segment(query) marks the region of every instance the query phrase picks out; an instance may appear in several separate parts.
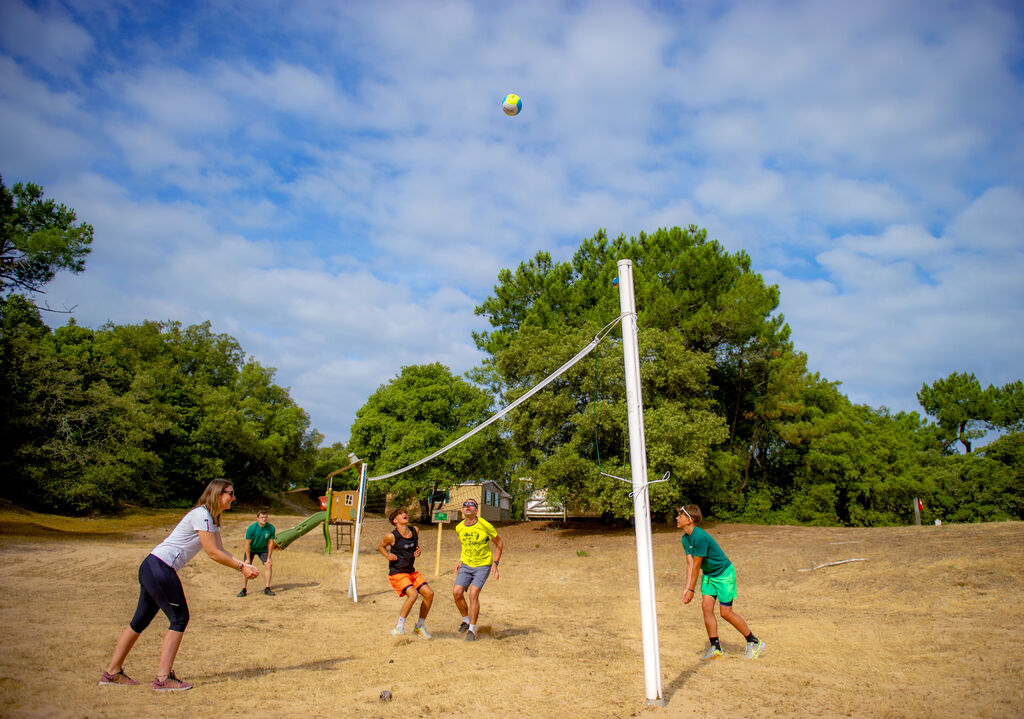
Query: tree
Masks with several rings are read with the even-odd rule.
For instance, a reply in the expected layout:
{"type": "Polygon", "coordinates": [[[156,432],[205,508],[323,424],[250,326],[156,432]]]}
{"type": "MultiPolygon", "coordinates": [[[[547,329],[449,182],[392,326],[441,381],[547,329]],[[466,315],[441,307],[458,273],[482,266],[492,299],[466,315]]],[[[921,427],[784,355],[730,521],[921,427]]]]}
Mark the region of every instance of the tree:
{"type": "Polygon", "coordinates": [[[972,440],[982,437],[990,430],[1001,424],[1013,428],[1015,421],[1019,424],[1020,418],[1014,419],[1014,402],[1019,403],[1019,387],[1007,385],[1007,399],[1002,403],[1000,390],[991,386],[983,390],[974,373],[963,373],[953,372],[948,377],[937,380],[930,385],[924,384],[916,396],[927,414],[935,418],[949,445],[958,440],[963,446],[966,453],[972,453],[972,440]]]}
{"type": "Polygon", "coordinates": [[[42,288],[62,269],[77,273],[83,271],[93,238],[93,227],[85,223],[76,224],[76,212],[50,199],[43,199],[43,188],[31,183],[17,183],[9,191],[0,177],[0,299],[15,291],[42,292],[42,288]]]}
{"type": "MultiPolygon", "coordinates": [[[[773,315],[778,303],[778,290],[752,271],[747,253],[728,253],[699,228],[689,226],[609,240],[603,231],[584,241],[569,262],[557,263],[544,251],[514,270],[501,270],[495,291],[475,311],[489,319],[492,329],[474,335],[478,347],[489,355],[473,378],[490,385],[507,403],[528,390],[573,354],[619,314],[618,294],[613,285],[619,258],[633,259],[649,464],[652,477],[670,471],[674,481],[650,486],[652,512],[664,511],[682,499],[713,502],[733,501],[742,488],[742,469],[751,455],[773,438],[757,436],[752,416],[757,391],[764,392],[770,359],[788,351],[788,331],[781,317],[773,315]],[[737,463],[723,444],[731,433],[741,459],[737,463]]],[[[605,474],[628,474],[628,447],[620,333],[618,328],[607,336],[594,363],[581,362],[530,401],[529,406],[508,416],[507,426],[521,469],[554,498],[587,497],[615,516],[630,517],[633,509],[624,485],[605,474]]]]}
{"type": "Polygon", "coordinates": [[[108,325],[96,331],[77,326],[73,319],[53,332],[41,321],[38,309],[19,294],[0,304],[0,395],[5,410],[0,419],[0,495],[31,507],[62,511],[112,510],[127,504],[154,506],[191,503],[211,478],[228,475],[245,496],[268,495],[305,480],[312,468],[321,436],[309,427],[309,417],[273,379],[274,371],[246,358],[236,339],[212,332],[209,323],[184,327],[175,322],[119,326],[108,325]]]}
{"type": "MultiPolygon", "coordinates": [[[[309,496],[314,499],[324,494],[327,487],[327,475],[351,464],[349,449],[341,442],[336,442],[328,446],[319,446],[316,451],[316,461],[308,478],[309,496]]],[[[332,478],[332,486],[336,489],[358,489],[358,465],[347,471],[332,478]]]]}
{"type": "MultiPolygon", "coordinates": [[[[374,475],[384,474],[411,464],[449,443],[486,420],[491,412],[492,398],[488,392],[452,375],[449,369],[439,363],[403,367],[397,377],[376,391],[359,411],[351,430],[349,450],[369,463],[374,475]]],[[[460,483],[481,478],[500,479],[504,461],[503,443],[495,427],[489,427],[432,461],[387,481],[387,488],[404,502],[416,496],[423,501],[433,489],[443,490],[460,483]]]]}
{"type": "Polygon", "coordinates": [[[1024,382],[1019,380],[1007,384],[995,391],[992,422],[995,427],[1006,431],[1017,432],[1024,430],[1024,382]]]}

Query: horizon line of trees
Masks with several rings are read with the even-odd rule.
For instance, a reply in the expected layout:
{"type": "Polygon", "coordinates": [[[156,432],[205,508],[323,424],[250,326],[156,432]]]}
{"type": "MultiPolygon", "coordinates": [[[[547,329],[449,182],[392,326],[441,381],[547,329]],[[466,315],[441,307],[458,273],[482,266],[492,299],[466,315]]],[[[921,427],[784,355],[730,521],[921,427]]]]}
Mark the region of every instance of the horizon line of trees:
{"type": "MultiPolygon", "coordinates": [[[[161,506],[189,504],[211,477],[228,475],[244,494],[268,496],[299,485],[319,491],[326,473],[346,463],[349,450],[371,463],[377,474],[400,468],[457,438],[530,389],[595,336],[618,312],[617,259],[633,259],[649,475],[672,477],[649,488],[652,512],[668,516],[681,502],[699,502],[707,515],[746,522],[877,525],[908,522],[914,497],[924,499],[927,518],[961,521],[1024,518],[1024,384],[982,388],[973,373],[956,373],[922,386],[918,398],[927,416],[855,405],[829,380],[807,370],[807,356],[794,347],[779,306],[779,290],[753,271],[746,252],[730,253],[696,226],[610,239],[602,231],[583,241],[570,262],[555,262],[547,252],[500,273],[493,292],[476,310],[491,326],[473,337],[486,358],[463,378],[438,363],[408,366],[372,393],[355,417],[349,441],[325,447],[305,412],[274,380],[274,371],[247,357],[237,340],[204,324],[185,327],[174,321],[86,329],[73,320],[52,331],[41,319],[40,308],[20,293],[39,293],[57,271],[82,272],[92,240],[92,228],[30,184],[7,189],[0,182],[0,496],[30,507],[64,512],[109,511],[126,505],[161,506]],[[994,429],[1006,433],[977,453],[971,443],[994,429]]],[[[588,361],[580,362],[512,414],[447,454],[388,483],[386,490],[401,500],[426,499],[430,492],[486,476],[517,495],[516,478],[527,476],[552,499],[566,503],[585,498],[609,517],[630,518],[633,505],[623,484],[605,474],[627,476],[629,456],[620,328],[614,328],[588,361]]]]}

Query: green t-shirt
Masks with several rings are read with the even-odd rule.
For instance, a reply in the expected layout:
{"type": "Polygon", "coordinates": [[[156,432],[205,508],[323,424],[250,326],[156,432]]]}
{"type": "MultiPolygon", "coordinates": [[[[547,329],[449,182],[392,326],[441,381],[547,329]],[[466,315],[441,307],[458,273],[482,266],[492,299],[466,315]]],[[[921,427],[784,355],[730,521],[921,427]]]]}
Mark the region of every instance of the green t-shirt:
{"type": "Polygon", "coordinates": [[[497,536],[497,530],[485,519],[478,517],[477,521],[471,526],[466,526],[464,521],[459,523],[454,529],[462,544],[462,550],[460,558],[461,563],[469,567],[480,567],[490,565],[492,561],[492,555],[490,547],[490,540],[497,536]]]}
{"type": "Polygon", "coordinates": [[[250,552],[253,554],[259,554],[267,551],[269,546],[269,540],[276,537],[276,530],[272,524],[268,523],[262,527],[256,522],[249,526],[246,532],[245,538],[250,541],[250,552]]]}
{"type": "Polygon", "coordinates": [[[683,534],[681,542],[687,555],[702,558],[701,568],[705,576],[712,577],[717,577],[731,566],[731,562],[711,535],[699,527],[694,527],[690,535],[683,534]]]}

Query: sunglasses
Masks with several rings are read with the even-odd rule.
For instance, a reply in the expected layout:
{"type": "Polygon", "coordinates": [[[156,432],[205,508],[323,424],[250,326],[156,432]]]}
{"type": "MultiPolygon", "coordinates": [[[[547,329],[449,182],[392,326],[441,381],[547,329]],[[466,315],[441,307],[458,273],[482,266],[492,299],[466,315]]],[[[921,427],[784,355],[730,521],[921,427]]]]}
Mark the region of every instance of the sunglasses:
{"type": "Polygon", "coordinates": [[[687,518],[691,520],[692,522],[692,517],[687,511],[684,507],[680,507],[680,511],[687,516],[687,518]]]}
{"type": "Polygon", "coordinates": [[[477,503],[473,502],[464,502],[463,505],[465,507],[478,507],[477,503]]]}
{"type": "Polygon", "coordinates": [[[222,494],[230,494],[231,496],[235,496],[235,494],[234,490],[224,490],[223,489],[222,494]]]}

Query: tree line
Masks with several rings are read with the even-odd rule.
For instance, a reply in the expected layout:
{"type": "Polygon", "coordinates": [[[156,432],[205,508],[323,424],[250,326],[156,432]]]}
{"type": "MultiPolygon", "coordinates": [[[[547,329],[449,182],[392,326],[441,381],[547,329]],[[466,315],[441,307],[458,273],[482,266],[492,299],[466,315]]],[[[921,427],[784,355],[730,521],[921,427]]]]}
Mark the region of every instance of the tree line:
{"type": "MultiPolygon", "coordinates": [[[[716,517],[738,521],[866,526],[906,523],[916,497],[925,501],[925,517],[961,521],[1024,518],[1024,389],[1021,382],[983,389],[974,375],[957,373],[923,386],[918,397],[927,416],[853,404],[833,382],[807,369],[807,356],[795,348],[779,306],[779,290],[753,272],[746,252],[728,253],[702,229],[689,226],[610,240],[602,231],[584,241],[569,262],[555,262],[546,251],[500,274],[493,293],[476,310],[491,326],[473,337],[487,359],[463,380],[436,366],[408,367],[371,397],[353,424],[351,448],[382,472],[390,471],[452,440],[493,411],[482,399],[474,405],[455,400],[455,394],[483,388],[503,406],[525,393],[589,342],[620,311],[613,283],[620,257],[633,260],[649,477],[670,473],[670,481],[650,485],[651,511],[667,516],[681,503],[695,501],[716,517]],[[992,430],[1005,433],[981,452],[971,453],[971,442],[992,430]]],[[[435,487],[478,477],[499,478],[515,495],[520,476],[555,500],[570,503],[583,499],[612,517],[629,518],[633,510],[628,487],[609,475],[629,477],[628,436],[620,335],[617,330],[600,344],[592,361],[579,362],[452,464],[419,469],[404,478],[401,489],[424,497],[435,487]]]]}
{"type": "MultiPolygon", "coordinates": [[[[925,501],[925,518],[965,521],[1024,518],[1024,387],[1021,382],[983,388],[972,373],[956,373],[923,385],[918,397],[925,415],[852,404],[835,383],[807,369],[807,357],[794,346],[779,307],[779,289],[762,281],[745,252],[730,253],[696,226],[610,239],[603,231],[583,241],[570,261],[556,263],[546,251],[500,274],[493,292],[475,310],[491,327],[473,335],[486,360],[463,378],[438,363],[408,366],[372,394],[356,416],[348,443],[327,446],[287,391],[274,383],[274,371],[247,357],[237,340],[205,324],[188,326],[172,321],[84,329],[73,320],[52,331],[31,299],[59,271],[82,272],[93,238],[92,228],[30,183],[7,188],[0,181],[0,495],[28,507],[69,512],[190,503],[211,477],[229,476],[247,496],[268,496],[295,485],[321,491],[326,473],[346,464],[350,450],[369,462],[377,475],[405,466],[457,438],[536,385],[618,317],[617,259],[633,260],[649,474],[671,480],[650,486],[652,512],[667,515],[682,502],[699,502],[708,514],[736,521],[870,526],[907,522],[915,497],[925,501]],[[978,452],[971,444],[991,431],[1002,435],[978,452]]],[[[452,451],[380,487],[405,500],[480,478],[494,479],[517,495],[521,476],[559,502],[586,501],[610,517],[629,518],[633,509],[627,486],[607,475],[630,476],[620,329],[615,327],[594,352],[518,409],[452,451]]]]}
{"type": "Polygon", "coordinates": [[[247,357],[235,338],[214,332],[209,322],[189,326],[173,321],[104,326],[95,330],[81,327],[72,319],[54,331],[43,322],[40,308],[21,293],[39,294],[58,271],[83,272],[93,237],[92,226],[77,221],[74,211],[45,198],[39,186],[19,183],[9,190],[0,179],[0,454],[0,496],[28,507],[60,512],[109,511],[126,505],[171,506],[191,504],[211,478],[226,476],[247,496],[269,495],[306,480],[315,466],[321,435],[311,428],[308,415],[274,380],[274,371],[247,357]]]}

